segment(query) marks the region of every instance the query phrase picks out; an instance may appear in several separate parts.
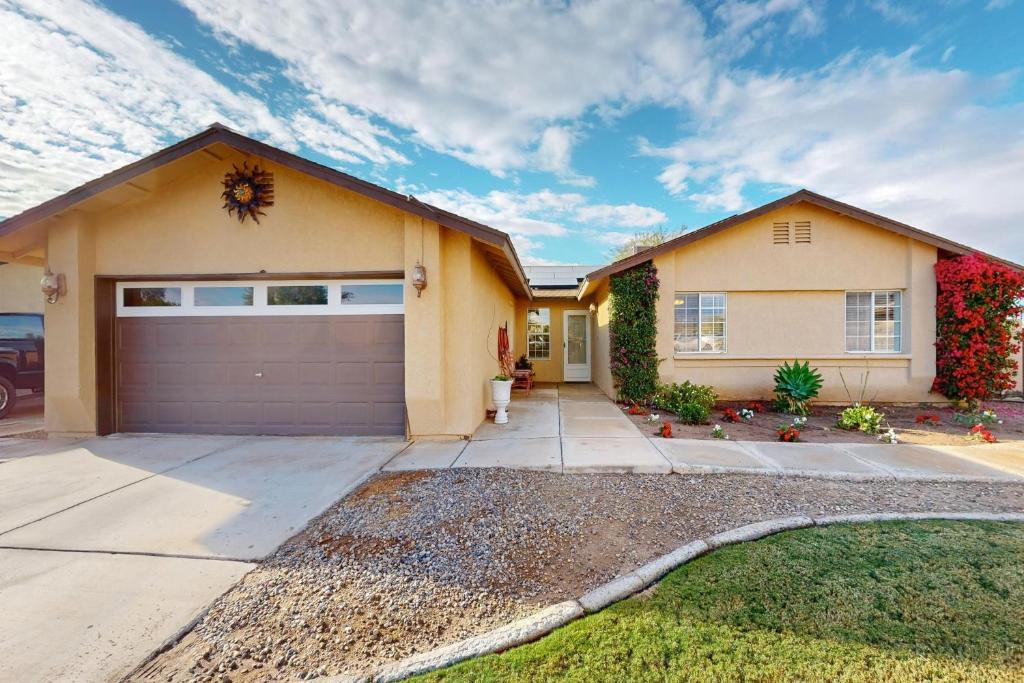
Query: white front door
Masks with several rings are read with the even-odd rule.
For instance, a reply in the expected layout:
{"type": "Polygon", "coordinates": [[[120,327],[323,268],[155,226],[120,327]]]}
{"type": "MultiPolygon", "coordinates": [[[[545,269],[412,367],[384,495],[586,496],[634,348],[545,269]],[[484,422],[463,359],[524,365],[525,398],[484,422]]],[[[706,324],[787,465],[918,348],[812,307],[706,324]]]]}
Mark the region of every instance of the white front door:
{"type": "Polygon", "coordinates": [[[563,377],[565,382],[591,382],[591,345],[589,329],[589,312],[585,310],[568,310],[564,312],[563,329],[564,334],[563,353],[564,370],[563,377]]]}

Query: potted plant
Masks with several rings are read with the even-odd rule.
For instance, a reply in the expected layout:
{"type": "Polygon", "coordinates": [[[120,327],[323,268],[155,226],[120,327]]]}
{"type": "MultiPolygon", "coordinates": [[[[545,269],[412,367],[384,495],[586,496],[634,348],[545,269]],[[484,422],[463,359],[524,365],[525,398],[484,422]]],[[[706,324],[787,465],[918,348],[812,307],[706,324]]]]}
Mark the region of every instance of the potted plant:
{"type": "Polygon", "coordinates": [[[518,359],[515,364],[515,370],[533,370],[533,363],[527,358],[526,354],[522,354],[518,359]]]}
{"type": "Polygon", "coordinates": [[[496,411],[494,422],[496,424],[504,424],[508,423],[507,408],[510,402],[512,385],[513,383],[512,378],[507,375],[499,374],[490,380],[492,394],[492,398],[496,411]]]}

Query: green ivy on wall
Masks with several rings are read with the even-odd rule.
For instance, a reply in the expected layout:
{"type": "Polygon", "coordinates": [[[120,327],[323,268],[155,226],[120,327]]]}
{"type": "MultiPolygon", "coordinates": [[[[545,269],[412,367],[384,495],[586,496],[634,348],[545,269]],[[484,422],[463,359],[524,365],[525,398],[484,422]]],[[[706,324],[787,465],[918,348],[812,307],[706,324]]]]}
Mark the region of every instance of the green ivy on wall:
{"type": "Polygon", "coordinates": [[[658,386],[658,360],[656,350],[656,303],[659,298],[659,283],[656,267],[649,261],[610,277],[610,368],[620,400],[628,402],[645,402],[652,397],[658,386]]]}

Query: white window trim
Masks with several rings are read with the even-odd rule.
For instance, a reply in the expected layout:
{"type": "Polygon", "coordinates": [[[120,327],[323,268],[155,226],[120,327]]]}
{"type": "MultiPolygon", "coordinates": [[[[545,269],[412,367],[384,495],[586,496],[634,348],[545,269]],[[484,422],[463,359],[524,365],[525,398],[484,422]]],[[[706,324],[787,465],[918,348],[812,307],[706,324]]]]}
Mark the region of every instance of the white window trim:
{"type": "Polygon", "coordinates": [[[903,316],[905,293],[903,289],[880,289],[874,290],[859,289],[855,290],[845,290],[844,295],[843,335],[844,343],[844,353],[851,355],[865,355],[863,354],[894,356],[906,355],[904,348],[904,331],[903,316]],[[874,323],[875,297],[877,292],[898,292],[900,296],[899,317],[893,321],[899,324],[900,333],[898,337],[899,349],[894,351],[886,350],[875,350],[875,334],[874,323]],[[846,296],[851,293],[856,294],[871,293],[870,342],[871,350],[852,351],[847,348],[846,319],[846,296]]]}
{"type": "Polygon", "coordinates": [[[698,351],[675,351],[674,347],[675,343],[675,306],[673,303],[673,334],[672,338],[673,346],[673,353],[674,357],[683,357],[701,355],[722,355],[728,353],[728,293],[723,291],[679,291],[674,293],[674,296],[690,294],[698,294],[698,319],[697,323],[698,351]],[[725,319],[723,325],[723,348],[720,350],[712,350],[704,351],[699,349],[700,345],[701,328],[702,320],[702,307],[700,301],[700,295],[719,295],[723,296],[725,319]]]}
{"type": "Polygon", "coordinates": [[[237,316],[279,316],[404,314],[404,304],[367,304],[341,303],[341,285],[380,284],[403,284],[403,301],[405,297],[405,289],[403,280],[356,280],[342,279],[338,280],[267,280],[245,281],[237,280],[215,281],[126,281],[116,283],[116,313],[118,317],[214,317],[237,316]],[[267,287],[280,286],[318,286],[327,286],[328,302],[322,305],[267,305],[267,287]],[[195,287],[253,287],[254,306],[195,306],[194,301],[195,287]],[[125,289],[142,287],[173,287],[181,289],[181,306],[126,307],[123,303],[125,289]]]}
{"type": "MultiPolygon", "coordinates": [[[[527,359],[532,360],[547,361],[551,360],[552,331],[551,308],[543,306],[527,307],[526,328],[526,345],[527,359]],[[539,311],[544,310],[548,310],[548,317],[547,344],[548,350],[546,356],[536,356],[532,355],[530,340],[531,331],[530,330],[530,311],[533,310],[539,311]]],[[[535,333],[538,334],[546,334],[544,333],[535,333]]]]}

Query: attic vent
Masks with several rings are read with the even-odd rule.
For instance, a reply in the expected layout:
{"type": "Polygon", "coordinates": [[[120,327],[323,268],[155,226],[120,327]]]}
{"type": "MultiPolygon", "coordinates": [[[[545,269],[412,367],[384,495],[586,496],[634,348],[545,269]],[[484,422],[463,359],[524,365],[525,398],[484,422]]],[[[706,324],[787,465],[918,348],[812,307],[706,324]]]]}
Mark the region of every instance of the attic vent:
{"type": "Polygon", "coordinates": [[[789,222],[777,222],[773,224],[773,244],[779,245],[780,244],[789,244],[790,240],[789,229],[789,222]]]}
{"type": "Polygon", "coordinates": [[[798,244],[811,244],[811,221],[798,221],[794,223],[795,243],[798,244]]]}

